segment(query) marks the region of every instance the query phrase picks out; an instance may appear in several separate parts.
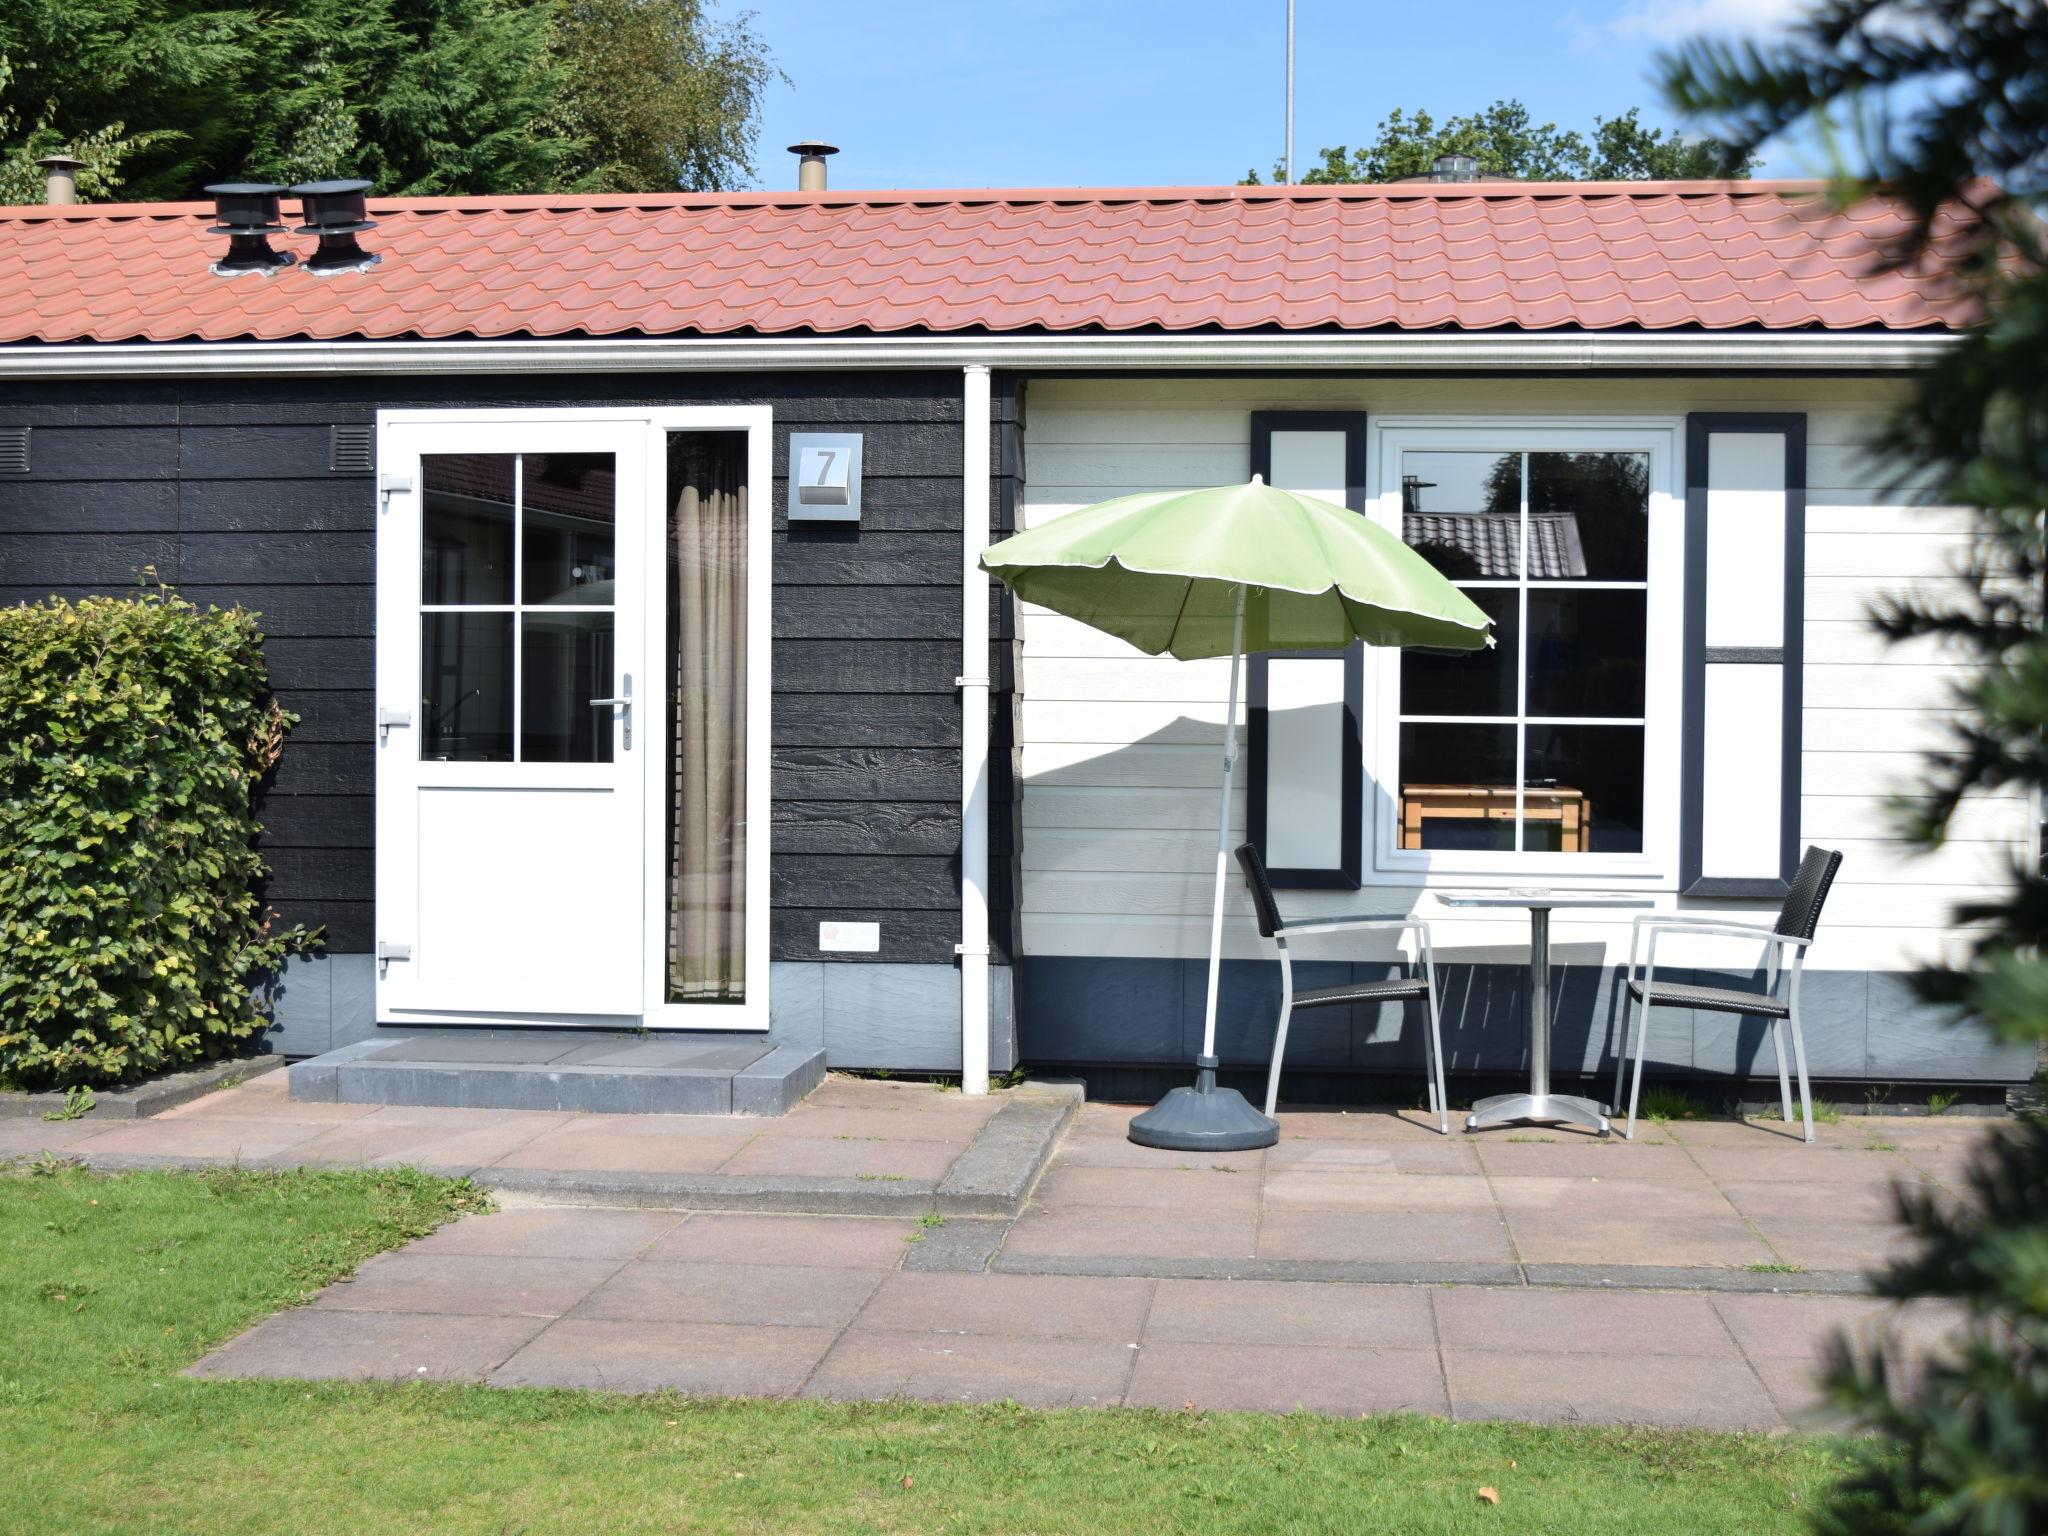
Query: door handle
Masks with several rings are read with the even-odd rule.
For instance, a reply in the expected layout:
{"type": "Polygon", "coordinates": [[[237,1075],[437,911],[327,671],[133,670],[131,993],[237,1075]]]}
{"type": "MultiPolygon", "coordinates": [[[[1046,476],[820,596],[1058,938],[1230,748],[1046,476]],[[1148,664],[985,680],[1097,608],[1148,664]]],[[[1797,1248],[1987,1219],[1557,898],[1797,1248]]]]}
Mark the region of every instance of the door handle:
{"type": "Polygon", "coordinates": [[[608,707],[623,710],[623,749],[630,751],[632,747],[632,679],[630,674],[623,674],[621,681],[621,692],[619,696],[590,699],[590,707],[608,707]]]}

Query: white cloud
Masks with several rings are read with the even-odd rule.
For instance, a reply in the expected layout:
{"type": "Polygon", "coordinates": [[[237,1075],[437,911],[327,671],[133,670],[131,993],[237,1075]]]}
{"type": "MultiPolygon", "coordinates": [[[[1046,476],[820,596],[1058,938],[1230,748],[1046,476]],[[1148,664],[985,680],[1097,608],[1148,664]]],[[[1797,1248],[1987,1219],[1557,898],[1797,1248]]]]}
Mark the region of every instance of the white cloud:
{"type": "Polygon", "coordinates": [[[1678,42],[1697,35],[1710,34],[1731,40],[1775,33],[1795,21],[1810,8],[1810,0],[1632,0],[1609,26],[1619,35],[1662,43],[1678,42]]]}

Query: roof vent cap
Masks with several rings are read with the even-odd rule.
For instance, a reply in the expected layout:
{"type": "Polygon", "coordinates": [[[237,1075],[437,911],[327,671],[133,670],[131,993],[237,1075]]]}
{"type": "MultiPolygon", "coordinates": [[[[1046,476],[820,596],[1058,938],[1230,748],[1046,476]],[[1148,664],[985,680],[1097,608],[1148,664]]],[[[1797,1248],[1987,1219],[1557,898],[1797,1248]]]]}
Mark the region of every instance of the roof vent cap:
{"type": "Polygon", "coordinates": [[[318,251],[307,261],[307,271],[322,276],[365,270],[379,261],[379,255],[362,250],[356,236],[377,226],[367,218],[366,196],[372,183],[364,180],[330,180],[293,185],[289,191],[301,199],[303,223],[295,232],[319,236],[318,251]]]}
{"type": "Polygon", "coordinates": [[[292,254],[272,249],[269,237],[285,231],[279,213],[280,186],[264,183],[220,183],[204,188],[215,200],[215,223],[207,232],[229,236],[228,254],[210,268],[216,275],[231,276],[246,273],[268,273],[295,263],[292,254]]]}
{"type": "Polygon", "coordinates": [[[799,156],[798,191],[826,191],[828,185],[826,158],[839,152],[837,147],[816,139],[809,139],[788,146],[788,152],[799,156]]]}
{"type": "Polygon", "coordinates": [[[1454,153],[1436,156],[1429,177],[1432,182],[1471,182],[1479,179],[1476,157],[1467,154],[1454,153]]]}
{"type": "Polygon", "coordinates": [[[45,202],[53,207],[77,204],[77,172],[85,167],[83,161],[67,154],[55,153],[38,158],[35,163],[45,171],[45,202]]]}

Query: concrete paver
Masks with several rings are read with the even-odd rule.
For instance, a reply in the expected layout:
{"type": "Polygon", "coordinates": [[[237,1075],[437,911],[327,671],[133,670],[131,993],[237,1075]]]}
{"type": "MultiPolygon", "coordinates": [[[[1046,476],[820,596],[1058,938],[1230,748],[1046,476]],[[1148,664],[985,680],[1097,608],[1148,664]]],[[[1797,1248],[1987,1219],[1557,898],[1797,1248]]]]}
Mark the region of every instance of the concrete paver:
{"type": "Polygon", "coordinates": [[[865,1332],[849,1331],[837,1342],[803,1389],[804,1395],[844,1400],[901,1397],[943,1402],[977,1402],[1008,1399],[1033,1407],[1099,1407],[1117,1404],[1122,1398],[1135,1344],[1110,1340],[1023,1338],[1001,1335],[865,1332]]]}
{"type": "Polygon", "coordinates": [[[571,1207],[541,1208],[502,1211],[488,1221],[457,1221],[408,1246],[408,1254],[468,1254],[531,1258],[621,1262],[646,1252],[684,1220],[678,1212],[571,1207]]]}
{"type": "Polygon", "coordinates": [[[1445,1348],[1442,1355],[1453,1417],[1461,1419],[1512,1419],[1538,1423],[1631,1422],[1674,1428],[1770,1430],[1782,1427],[1782,1416],[1755,1372],[1741,1358],[1651,1354],[1646,1352],[1582,1352],[1568,1357],[1546,1352],[1493,1350],[1468,1351],[1445,1348]]]}
{"type": "Polygon", "coordinates": [[[1597,1352],[1627,1358],[1639,1352],[1733,1358],[1739,1349],[1707,1295],[1583,1290],[1528,1291],[1503,1287],[1469,1287],[1438,1291],[1433,1298],[1437,1335],[1444,1349],[1466,1352],[1511,1351],[1568,1356],[1597,1352]]]}
{"type": "Polygon", "coordinates": [[[784,1265],[729,1265],[643,1261],[630,1264],[587,1295],[575,1312],[579,1317],[654,1322],[727,1324],[838,1329],[848,1325],[883,1279],[883,1271],[784,1265]]]}
{"type": "Polygon", "coordinates": [[[1446,1212],[1407,1210],[1376,1211],[1268,1209],[1261,1224],[1257,1250],[1261,1258],[1361,1262],[1507,1262],[1513,1257],[1499,1213],[1491,1210],[1446,1212]]]}
{"type": "Polygon", "coordinates": [[[453,1316],[444,1314],[355,1312],[307,1307],[275,1315],[222,1346],[193,1366],[188,1374],[205,1377],[482,1382],[517,1349],[547,1326],[547,1319],[529,1316],[453,1316]]]}
{"type": "Polygon", "coordinates": [[[1152,1301],[1153,1283],[1144,1279],[1030,1276],[995,1274],[899,1273],[887,1277],[852,1324],[852,1331],[1001,1334],[1022,1338],[1108,1339],[1120,1342],[1137,1341],[1152,1301]]]}
{"type": "Polygon", "coordinates": [[[1147,1343],[1236,1342],[1249,1344],[1408,1351],[1435,1349],[1435,1333],[1428,1291],[1420,1287],[1394,1286],[1363,1287],[1293,1282],[1163,1280],[1158,1283],[1145,1329],[1147,1343]]]}
{"type": "Polygon", "coordinates": [[[1167,1343],[1147,1346],[1139,1355],[1127,1401],[1155,1407],[1291,1412],[1297,1409],[1352,1417],[1370,1413],[1412,1412],[1442,1416],[1450,1410],[1443,1377],[1435,1351],[1365,1349],[1266,1344],[1167,1343]]]}
{"type": "Polygon", "coordinates": [[[881,1219],[797,1217],[749,1214],[697,1213],[664,1235],[643,1256],[656,1261],[717,1264],[768,1264],[838,1268],[893,1268],[902,1260],[906,1241],[920,1230],[914,1223],[881,1219]]]}
{"type": "Polygon", "coordinates": [[[354,1278],[328,1287],[310,1305],[333,1310],[509,1316],[557,1316],[586,1297],[618,1269],[618,1261],[517,1257],[466,1253],[420,1252],[409,1249],[377,1256],[361,1266],[354,1278]]]}
{"type": "Polygon", "coordinates": [[[725,1325],[575,1317],[558,1321],[523,1346],[489,1377],[492,1385],[588,1389],[627,1392],[669,1391],[730,1396],[788,1396],[800,1389],[838,1336],[834,1328],[725,1325]]]}

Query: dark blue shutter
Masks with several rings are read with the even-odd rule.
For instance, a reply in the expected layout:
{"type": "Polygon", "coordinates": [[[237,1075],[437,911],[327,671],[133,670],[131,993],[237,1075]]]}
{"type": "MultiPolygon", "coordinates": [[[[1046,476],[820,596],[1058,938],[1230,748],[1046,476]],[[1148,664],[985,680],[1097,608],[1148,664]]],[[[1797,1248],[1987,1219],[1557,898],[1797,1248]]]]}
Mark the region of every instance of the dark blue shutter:
{"type": "Polygon", "coordinates": [[[1680,890],[1688,896],[1762,900],[1783,898],[1799,860],[1802,730],[1803,607],[1806,481],[1806,417],[1796,413],[1692,413],[1687,421],[1680,890]],[[1782,538],[1782,579],[1760,593],[1754,568],[1760,520],[1763,538],[1782,538]],[[1769,527],[1777,506],[1782,506],[1782,531],[1769,527]]]}
{"type": "MultiPolygon", "coordinates": [[[[1247,835],[1267,862],[1275,886],[1312,889],[1355,889],[1360,886],[1363,831],[1363,645],[1355,643],[1344,651],[1282,652],[1252,657],[1247,682],[1247,835]],[[1276,736],[1288,735],[1292,724],[1271,717],[1275,697],[1293,697],[1288,667],[1341,659],[1341,694],[1326,701],[1336,709],[1335,718],[1318,718],[1316,734],[1330,748],[1318,761],[1292,760],[1285,776],[1274,773],[1270,756],[1276,736]],[[1339,810],[1306,826],[1300,821],[1300,777],[1304,772],[1330,775],[1323,799],[1339,810]],[[1285,794],[1296,818],[1283,826],[1272,797],[1276,789],[1285,794]]],[[[1275,478],[1274,434],[1333,434],[1341,437],[1343,505],[1362,515],[1366,505],[1366,415],[1362,412],[1261,411],[1252,413],[1251,472],[1285,488],[1330,493],[1338,487],[1287,484],[1284,452],[1281,478],[1275,478]]]]}

